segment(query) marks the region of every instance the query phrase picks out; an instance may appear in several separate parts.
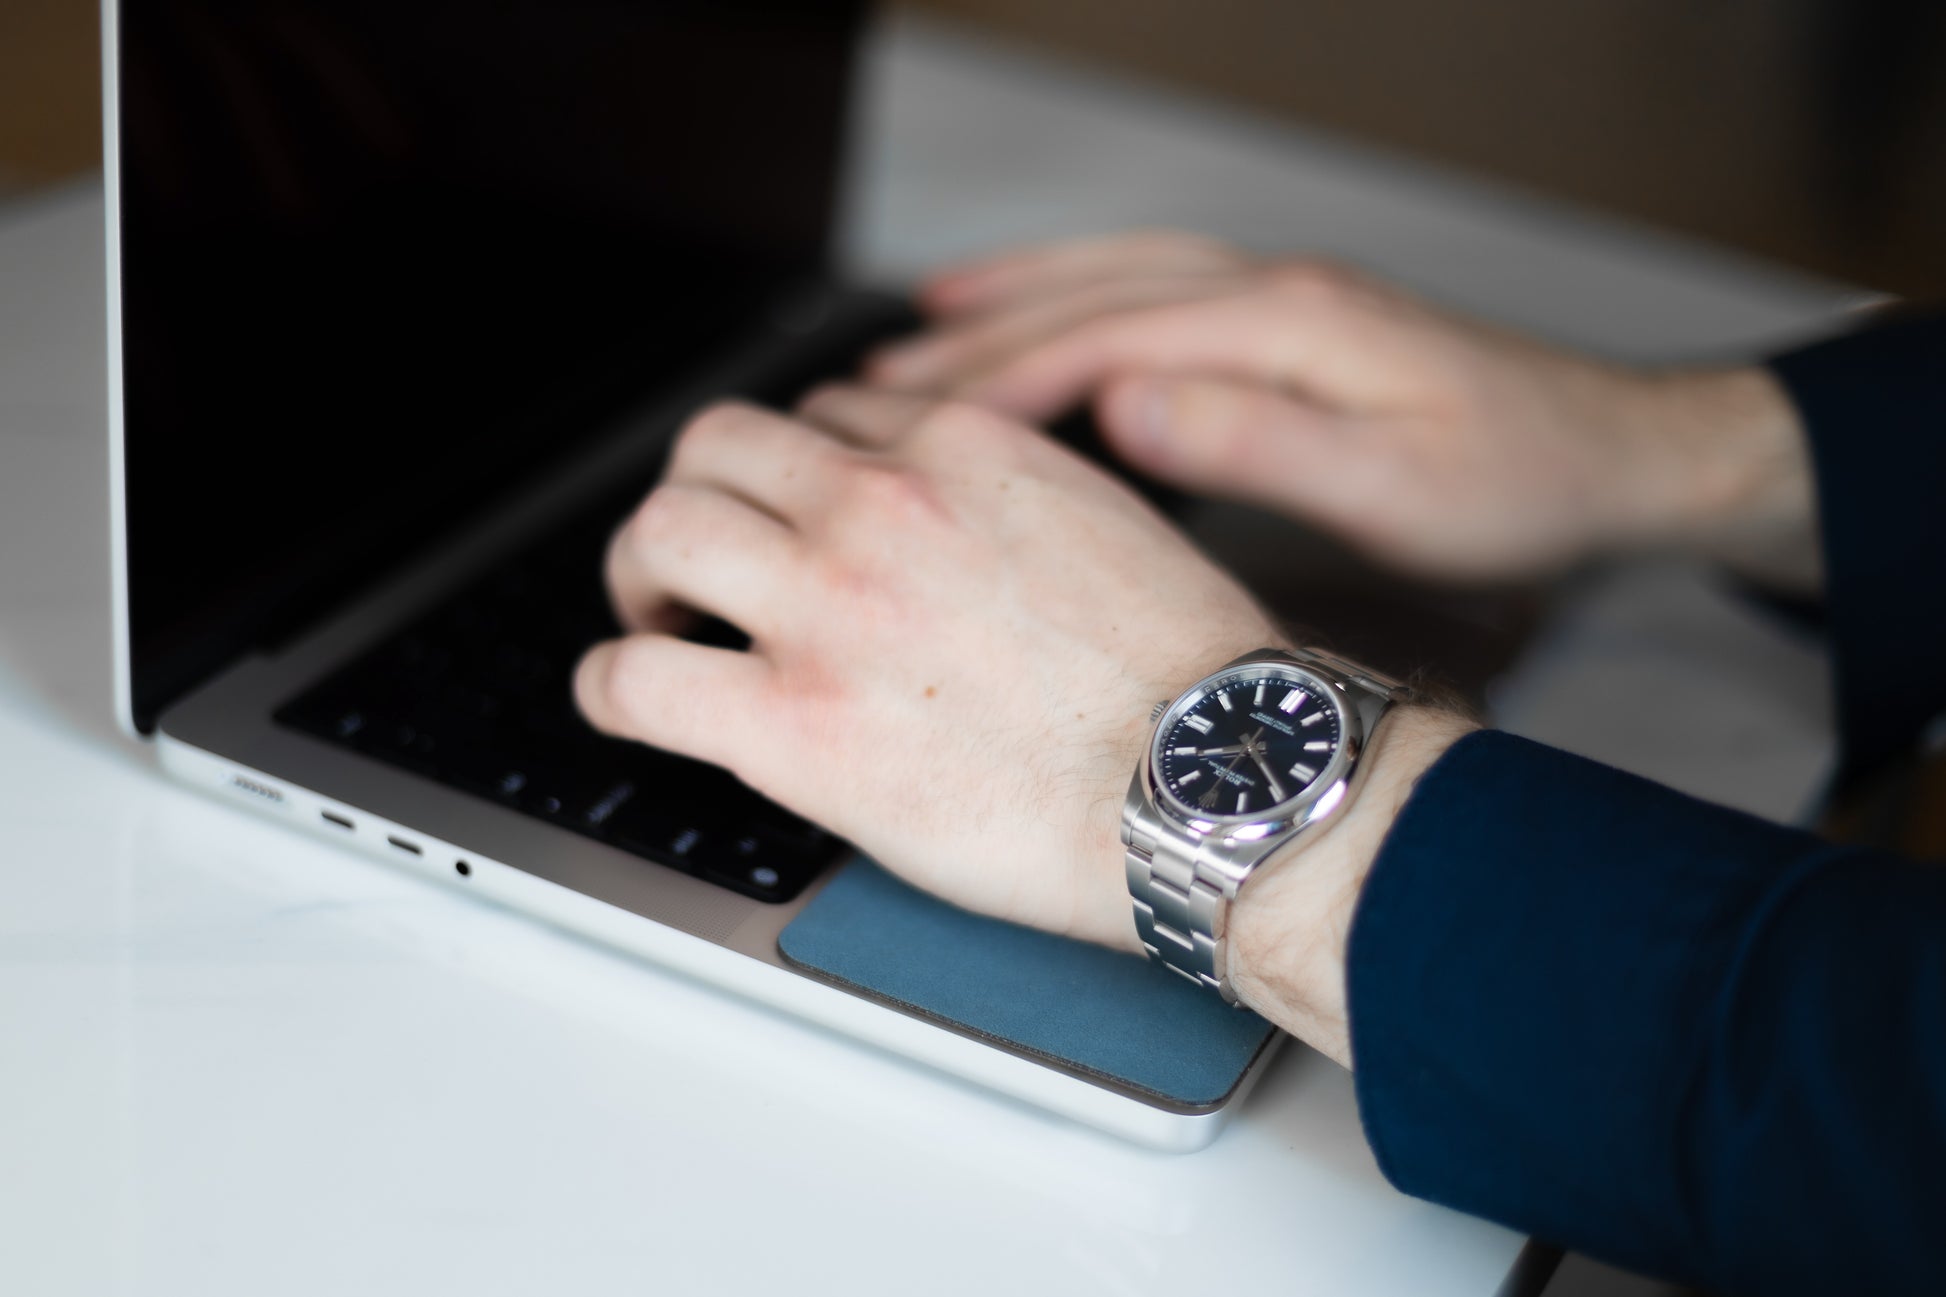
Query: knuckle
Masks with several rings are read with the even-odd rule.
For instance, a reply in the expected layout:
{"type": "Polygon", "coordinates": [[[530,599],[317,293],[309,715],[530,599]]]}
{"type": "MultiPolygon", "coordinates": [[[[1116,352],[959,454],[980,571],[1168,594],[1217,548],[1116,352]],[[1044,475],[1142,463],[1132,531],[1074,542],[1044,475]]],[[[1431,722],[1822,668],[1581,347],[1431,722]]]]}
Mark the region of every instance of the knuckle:
{"type": "MultiPolygon", "coordinates": [[[[973,465],[981,468],[1018,469],[1030,463],[1037,437],[1026,426],[992,410],[970,402],[952,401],[936,405],[918,421],[909,440],[913,462],[952,476],[956,471],[973,465]]],[[[932,479],[921,478],[922,485],[932,479]]]]}
{"type": "Polygon", "coordinates": [[[656,488],[645,498],[628,520],[618,538],[620,546],[635,552],[652,549],[672,535],[679,527],[684,505],[684,493],[677,487],[665,485],[656,488]]]}
{"type": "Polygon", "coordinates": [[[695,454],[699,446],[704,446],[721,437],[748,417],[748,407],[737,401],[725,400],[712,403],[691,415],[676,437],[671,452],[672,463],[681,463],[695,454]]]}
{"type": "Polygon", "coordinates": [[[933,494],[923,474],[917,469],[889,460],[860,460],[846,475],[845,489],[851,505],[879,517],[901,518],[925,510],[933,494]]]}
{"type": "Polygon", "coordinates": [[[914,442],[920,444],[943,444],[957,449],[991,440],[1006,426],[1005,421],[997,418],[991,412],[971,403],[962,401],[948,401],[933,405],[916,419],[912,435],[914,442]]]}
{"type": "Polygon", "coordinates": [[[1339,305],[1358,295],[1363,290],[1363,280],[1355,271],[1339,263],[1317,258],[1300,257],[1287,259],[1273,264],[1266,273],[1270,285],[1283,295],[1323,306],[1339,305]]]}
{"type": "Polygon", "coordinates": [[[827,550],[818,554],[809,565],[809,575],[813,584],[822,596],[821,602],[847,604],[869,595],[874,584],[871,574],[850,553],[836,550],[827,550]]]}
{"type": "Polygon", "coordinates": [[[680,473],[689,469],[699,454],[699,448],[707,442],[709,436],[708,429],[711,412],[706,411],[691,418],[678,432],[671,445],[668,458],[668,472],[680,473]]]}

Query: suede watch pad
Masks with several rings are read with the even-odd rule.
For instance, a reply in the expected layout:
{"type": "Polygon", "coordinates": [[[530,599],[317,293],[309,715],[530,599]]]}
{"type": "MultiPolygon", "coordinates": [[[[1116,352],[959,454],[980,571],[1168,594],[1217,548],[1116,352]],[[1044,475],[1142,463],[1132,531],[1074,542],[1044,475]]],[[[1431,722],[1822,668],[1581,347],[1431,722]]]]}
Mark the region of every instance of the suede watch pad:
{"type": "Polygon", "coordinates": [[[858,858],[848,863],[781,933],[779,947],[787,960],[848,988],[1177,1104],[1199,1107],[1218,1104],[1234,1089],[1275,1030],[1269,1023],[1145,959],[969,913],[905,884],[870,862],[858,858]]]}

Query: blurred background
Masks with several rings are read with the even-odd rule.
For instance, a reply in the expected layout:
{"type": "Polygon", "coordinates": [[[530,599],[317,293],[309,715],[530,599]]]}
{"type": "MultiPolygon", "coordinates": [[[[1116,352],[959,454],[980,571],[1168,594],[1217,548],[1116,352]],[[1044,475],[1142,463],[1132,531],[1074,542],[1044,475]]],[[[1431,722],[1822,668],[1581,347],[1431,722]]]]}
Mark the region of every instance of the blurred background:
{"type": "MultiPolygon", "coordinates": [[[[910,0],[907,6],[1082,61],[1131,72],[1284,119],[1691,235],[1820,274],[1908,297],[1946,295],[1946,78],[1946,6],[1932,0],[1473,0],[910,0]]],[[[96,6],[89,0],[6,0],[0,7],[0,197],[94,168],[98,149],[96,6]]]]}

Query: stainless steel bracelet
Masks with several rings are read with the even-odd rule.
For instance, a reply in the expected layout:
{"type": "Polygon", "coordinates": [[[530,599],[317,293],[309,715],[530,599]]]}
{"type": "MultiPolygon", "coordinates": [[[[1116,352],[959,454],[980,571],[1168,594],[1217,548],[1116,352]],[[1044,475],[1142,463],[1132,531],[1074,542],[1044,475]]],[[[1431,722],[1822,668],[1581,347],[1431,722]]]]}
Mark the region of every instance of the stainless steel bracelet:
{"type": "MultiPolygon", "coordinates": [[[[1292,841],[1303,828],[1252,842],[1197,832],[1158,811],[1149,793],[1146,753],[1125,801],[1122,828],[1127,878],[1138,934],[1151,956],[1182,976],[1216,992],[1230,1005],[1239,1003],[1228,977],[1227,914],[1240,888],[1264,857],[1292,841]]],[[[1408,700],[1412,693],[1401,682],[1320,650],[1252,654],[1238,661],[1283,659],[1309,669],[1341,686],[1368,735],[1390,705],[1408,700]]],[[[1167,706],[1158,705],[1158,719],[1167,706]]]]}
{"type": "Polygon", "coordinates": [[[1218,992],[1227,1003],[1238,1003],[1227,977],[1227,908],[1255,861],[1240,869],[1206,857],[1203,849],[1208,840],[1149,814],[1138,814],[1133,825],[1126,829],[1126,870],[1138,934],[1149,954],[1180,975],[1218,992]]]}
{"type": "Polygon", "coordinates": [[[1312,665],[1331,675],[1336,675],[1345,683],[1383,699],[1387,705],[1411,700],[1413,691],[1399,680],[1319,649],[1307,648],[1295,651],[1290,655],[1301,663],[1312,665]]]}

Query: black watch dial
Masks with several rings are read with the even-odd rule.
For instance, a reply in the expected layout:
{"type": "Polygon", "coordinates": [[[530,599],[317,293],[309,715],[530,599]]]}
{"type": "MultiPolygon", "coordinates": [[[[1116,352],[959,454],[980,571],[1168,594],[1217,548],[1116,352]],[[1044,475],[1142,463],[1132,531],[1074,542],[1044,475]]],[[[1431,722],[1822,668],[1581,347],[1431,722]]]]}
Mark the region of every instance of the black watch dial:
{"type": "Polygon", "coordinates": [[[1301,797],[1329,767],[1343,742],[1338,710],[1324,695],[1325,685],[1276,674],[1248,673],[1222,682],[1177,717],[1158,745],[1156,756],[1158,779],[1179,802],[1198,814],[1227,818],[1273,819],[1276,807],[1301,797]]]}

